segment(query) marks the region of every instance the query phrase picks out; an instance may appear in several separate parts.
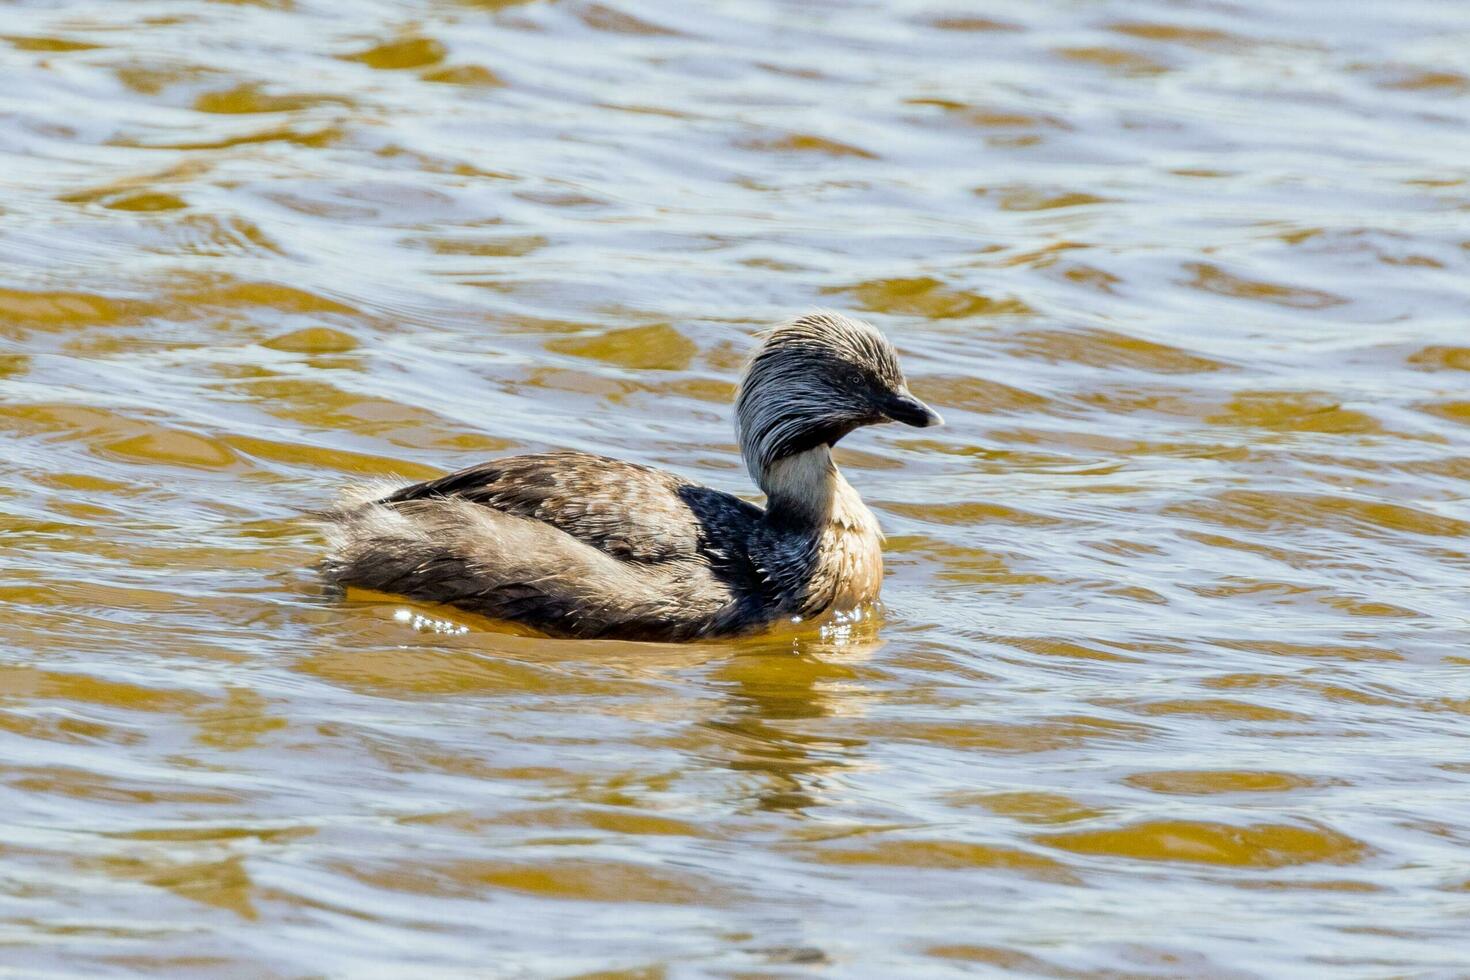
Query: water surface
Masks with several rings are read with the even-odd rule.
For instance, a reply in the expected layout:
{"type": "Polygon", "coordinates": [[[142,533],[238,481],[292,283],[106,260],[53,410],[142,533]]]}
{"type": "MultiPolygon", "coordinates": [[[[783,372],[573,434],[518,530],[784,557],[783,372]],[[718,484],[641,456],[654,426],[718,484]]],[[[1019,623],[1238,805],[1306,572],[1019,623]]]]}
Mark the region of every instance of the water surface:
{"type": "Polygon", "coordinates": [[[1448,977],[1470,972],[1470,623],[1466,611],[1470,505],[1470,7],[1450,2],[759,2],[416,0],[7,3],[0,24],[0,457],[0,962],[29,976],[663,976],[1448,977]],[[430,475],[499,454],[561,447],[606,452],[750,494],[732,441],[728,399],[758,329],[816,305],[870,317],[901,347],[914,389],[947,417],[943,430],[867,430],[844,443],[842,462],[889,532],[886,622],[841,634],[683,647],[537,640],[395,600],[324,598],[310,570],[322,543],[298,518],[352,481],[430,475]]]}

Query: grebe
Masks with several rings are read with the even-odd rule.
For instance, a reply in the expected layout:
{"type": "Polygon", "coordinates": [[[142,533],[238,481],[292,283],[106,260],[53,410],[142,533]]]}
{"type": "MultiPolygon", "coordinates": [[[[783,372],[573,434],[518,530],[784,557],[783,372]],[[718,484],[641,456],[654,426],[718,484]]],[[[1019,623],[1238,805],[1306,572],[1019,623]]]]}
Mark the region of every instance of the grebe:
{"type": "Polygon", "coordinates": [[[871,324],[823,311],[802,317],[771,331],[745,371],[736,401],[737,434],[747,468],[767,497],[765,509],[662,470],[581,452],[548,452],[491,461],[361,502],[345,502],[325,516],[331,551],[321,567],[328,581],[437,602],[566,637],[679,640],[753,633],[782,621],[852,610],[878,598],[882,575],[882,534],[875,518],[833,463],[831,447],[855,428],[894,420],[921,428],[941,424],[940,416],[910,393],[891,344],[871,324]]]}

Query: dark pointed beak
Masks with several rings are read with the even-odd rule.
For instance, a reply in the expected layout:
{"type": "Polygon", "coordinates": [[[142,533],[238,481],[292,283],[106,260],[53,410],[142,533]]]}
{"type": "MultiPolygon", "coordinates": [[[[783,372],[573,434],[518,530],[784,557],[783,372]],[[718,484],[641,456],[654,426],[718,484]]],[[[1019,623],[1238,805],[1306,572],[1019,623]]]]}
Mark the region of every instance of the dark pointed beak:
{"type": "Polygon", "coordinates": [[[907,391],[889,395],[880,406],[880,411],[886,418],[912,426],[921,428],[939,425],[944,422],[941,416],[907,391]]]}

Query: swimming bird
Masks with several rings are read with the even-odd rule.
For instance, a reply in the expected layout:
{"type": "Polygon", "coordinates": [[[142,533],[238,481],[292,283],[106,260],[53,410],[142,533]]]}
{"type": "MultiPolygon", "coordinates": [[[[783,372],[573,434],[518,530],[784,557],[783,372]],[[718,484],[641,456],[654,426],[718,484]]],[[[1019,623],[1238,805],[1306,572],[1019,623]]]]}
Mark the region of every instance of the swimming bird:
{"type": "Polygon", "coordinates": [[[873,326],[839,314],[819,311],[770,331],[743,374],[736,401],[736,430],[746,467],[767,498],[763,508],[660,469],[591,454],[566,451],[507,457],[338,507],[324,516],[331,549],[321,568],[329,581],[436,602],[527,625],[553,636],[673,641],[753,633],[783,622],[856,609],[877,600],[882,576],[882,535],[876,519],[832,461],[832,446],[858,427],[893,421],[921,428],[942,423],[940,416],[910,393],[892,346],[873,326]]]}

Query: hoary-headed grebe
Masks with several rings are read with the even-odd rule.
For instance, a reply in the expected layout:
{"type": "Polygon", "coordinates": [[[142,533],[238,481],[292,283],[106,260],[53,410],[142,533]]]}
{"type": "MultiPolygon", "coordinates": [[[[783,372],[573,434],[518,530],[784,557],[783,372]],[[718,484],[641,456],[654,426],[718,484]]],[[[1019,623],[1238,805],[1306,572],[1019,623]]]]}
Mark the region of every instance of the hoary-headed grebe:
{"type": "Polygon", "coordinates": [[[874,517],[832,461],[831,446],[857,427],[893,420],[921,428],[941,423],[940,417],[908,391],[892,345],[871,325],[833,313],[814,313],[771,331],[745,372],[736,402],[737,431],[746,466],[767,497],[765,509],[658,469],[580,452],[555,452],[498,459],[363,502],[343,504],[326,518],[332,549],[322,568],[329,581],[438,602],[567,637],[681,640],[756,632],[779,622],[857,608],[878,598],[882,575],[881,532],[874,517]]]}

